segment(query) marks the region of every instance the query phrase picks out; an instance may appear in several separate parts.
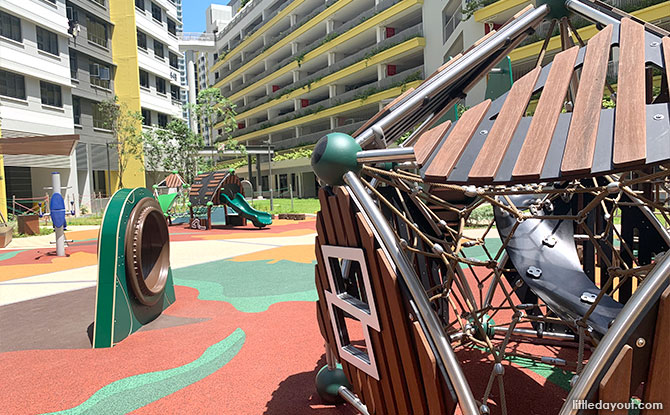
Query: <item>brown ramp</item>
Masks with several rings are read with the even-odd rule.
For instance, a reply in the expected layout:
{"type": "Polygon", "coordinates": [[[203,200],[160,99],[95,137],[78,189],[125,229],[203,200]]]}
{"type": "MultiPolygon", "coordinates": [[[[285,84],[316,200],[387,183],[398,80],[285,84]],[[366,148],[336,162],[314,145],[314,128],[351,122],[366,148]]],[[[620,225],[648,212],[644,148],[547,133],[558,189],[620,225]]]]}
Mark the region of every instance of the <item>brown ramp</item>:
{"type": "Polygon", "coordinates": [[[590,172],[593,160],[600,116],[605,81],[610,50],[610,45],[612,34],[612,25],[609,25],[592,38],[591,38],[587,46],[583,67],[574,106],[572,119],[565,147],[561,168],[562,174],[574,174],[590,172]]]}

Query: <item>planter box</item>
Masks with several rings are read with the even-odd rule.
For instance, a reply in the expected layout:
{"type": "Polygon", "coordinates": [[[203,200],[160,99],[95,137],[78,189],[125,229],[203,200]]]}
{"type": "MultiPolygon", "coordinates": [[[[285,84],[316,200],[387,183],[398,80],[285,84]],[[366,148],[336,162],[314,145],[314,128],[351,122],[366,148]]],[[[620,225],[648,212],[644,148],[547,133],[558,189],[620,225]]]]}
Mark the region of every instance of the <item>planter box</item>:
{"type": "Polygon", "coordinates": [[[282,213],[278,215],[279,219],[296,220],[305,220],[306,215],[303,213],[282,213]]]}
{"type": "Polygon", "coordinates": [[[0,225],[0,248],[4,248],[9,245],[9,244],[12,240],[13,227],[9,226],[0,225]]]}
{"type": "Polygon", "coordinates": [[[39,215],[17,215],[18,228],[18,232],[22,234],[31,235],[39,235],[40,231],[39,226],[39,215]]]}

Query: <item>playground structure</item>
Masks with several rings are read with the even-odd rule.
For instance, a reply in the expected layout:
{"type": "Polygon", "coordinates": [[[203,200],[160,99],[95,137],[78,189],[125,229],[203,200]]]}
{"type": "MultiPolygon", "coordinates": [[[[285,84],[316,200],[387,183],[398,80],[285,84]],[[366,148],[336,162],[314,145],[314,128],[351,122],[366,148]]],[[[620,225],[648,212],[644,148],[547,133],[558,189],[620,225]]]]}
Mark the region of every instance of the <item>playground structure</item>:
{"type": "Polygon", "coordinates": [[[94,348],[111,347],[159,316],[163,310],[175,301],[175,296],[170,266],[168,225],[161,207],[149,190],[144,188],[122,189],[115,193],[105,210],[98,243],[98,279],[96,295],[95,317],[92,343],[94,348]]]}
{"type": "Polygon", "coordinates": [[[182,192],[189,187],[189,186],[178,173],[175,171],[153,187],[155,197],[159,203],[163,212],[167,219],[170,225],[172,225],[172,220],[177,214],[175,210],[175,205],[182,192]]]}
{"type": "Polygon", "coordinates": [[[325,186],[320,190],[321,209],[317,217],[316,257],[317,319],[326,344],[327,366],[317,374],[317,391],[327,402],[342,398],[363,414],[426,413],[509,414],[508,406],[544,407],[541,401],[510,402],[509,360],[521,359],[562,368],[573,373],[560,415],[588,413],[586,402],[656,402],[670,408],[668,373],[670,302],[670,209],[663,195],[670,190],[670,38],[666,32],[600,2],[584,0],[538,1],[446,64],[415,89],[406,91],[352,135],[332,133],[318,141],[312,156],[312,168],[325,186]],[[545,19],[560,27],[562,51],[543,67],[548,38],[538,56],[536,68],[515,82],[508,93],[470,108],[455,122],[435,123],[471,88],[545,19]],[[600,30],[585,46],[566,17],[572,12],[595,22],[600,30]],[[615,108],[602,108],[603,98],[614,90],[605,79],[612,56],[618,68],[615,108]],[[475,209],[493,211],[493,217],[477,233],[467,229],[475,209]],[[661,72],[660,93],[653,93],[653,75],[661,72]],[[397,148],[388,148],[409,130],[413,133],[397,148]],[[532,99],[538,99],[533,116],[525,114],[532,99]],[[485,372],[488,382],[472,382],[485,372]]]}
{"type": "Polygon", "coordinates": [[[261,228],[273,224],[271,214],[253,209],[246,201],[244,197],[244,191],[242,182],[233,170],[228,171],[217,171],[205,173],[198,175],[190,189],[189,198],[190,219],[191,227],[198,229],[211,229],[217,218],[221,224],[236,226],[245,226],[247,220],[251,221],[255,227],[261,228]],[[212,214],[218,210],[223,212],[223,217],[215,218],[212,214]],[[200,224],[204,221],[205,225],[200,224]]]}

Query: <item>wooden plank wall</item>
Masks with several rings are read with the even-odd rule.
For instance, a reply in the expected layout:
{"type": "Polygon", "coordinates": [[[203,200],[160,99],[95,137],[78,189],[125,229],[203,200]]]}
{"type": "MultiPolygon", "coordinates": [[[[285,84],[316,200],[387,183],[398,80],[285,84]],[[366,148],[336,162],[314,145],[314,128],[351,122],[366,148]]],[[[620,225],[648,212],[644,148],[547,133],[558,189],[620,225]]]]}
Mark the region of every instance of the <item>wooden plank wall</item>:
{"type": "Polygon", "coordinates": [[[316,308],[320,330],[325,341],[338,357],[348,378],[352,384],[354,391],[365,404],[371,414],[454,414],[456,404],[451,399],[432,352],[417,322],[410,320],[408,306],[402,296],[395,272],[381,249],[364,217],[356,208],[346,190],[340,187],[334,193],[321,188],[319,195],[322,210],[317,214],[316,256],[317,260],[315,280],[319,297],[316,308]],[[360,248],[364,251],[372,286],[373,298],[379,317],[381,332],[370,328],[372,348],[379,372],[379,382],[351,364],[339,358],[334,331],[327,307],[324,290],[330,290],[321,250],[321,245],[333,245],[360,248]]]}

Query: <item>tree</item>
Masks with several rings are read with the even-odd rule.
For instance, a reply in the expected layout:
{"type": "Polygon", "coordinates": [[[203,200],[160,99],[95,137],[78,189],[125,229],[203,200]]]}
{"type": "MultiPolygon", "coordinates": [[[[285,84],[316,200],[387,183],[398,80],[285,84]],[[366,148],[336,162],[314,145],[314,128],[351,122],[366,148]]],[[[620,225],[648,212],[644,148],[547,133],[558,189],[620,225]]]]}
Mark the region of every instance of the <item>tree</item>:
{"type": "Polygon", "coordinates": [[[103,101],[98,104],[98,110],[103,116],[103,128],[111,130],[116,141],[107,144],[117,150],[119,171],[118,178],[118,188],[123,188],[123,178],[130,161],[135,160],[142,160],[143,148],[141,125],[143,118],[140,112],[130,110],[125,102],[120,103],[116,95],[114,99],[103,101]]]}
{"type": "Polygon", "coordinates": [[[204,143],[202,137],[194,133],[183,120],[174,119],[163,129],[156,129],[143,133],[147,168],[153,171],[178,171],[187,183],[192,183],[202,162],[199,151],[203,149],[204,143]]]}
{"type": "Polygon", "coordinates": [[[244,148],[235,141],[231,139],[231,134],[237,127],[235,105],[227,98],[223,96],[218,88],[210,88],[199,91],[196,104],[190,104],[189,107],[202,122],[209,134],[212,144],[216,141],[214,133],[214,125],[222,121],[222,140],[226,149],[234,148],[239,149],[244,148]]]}

